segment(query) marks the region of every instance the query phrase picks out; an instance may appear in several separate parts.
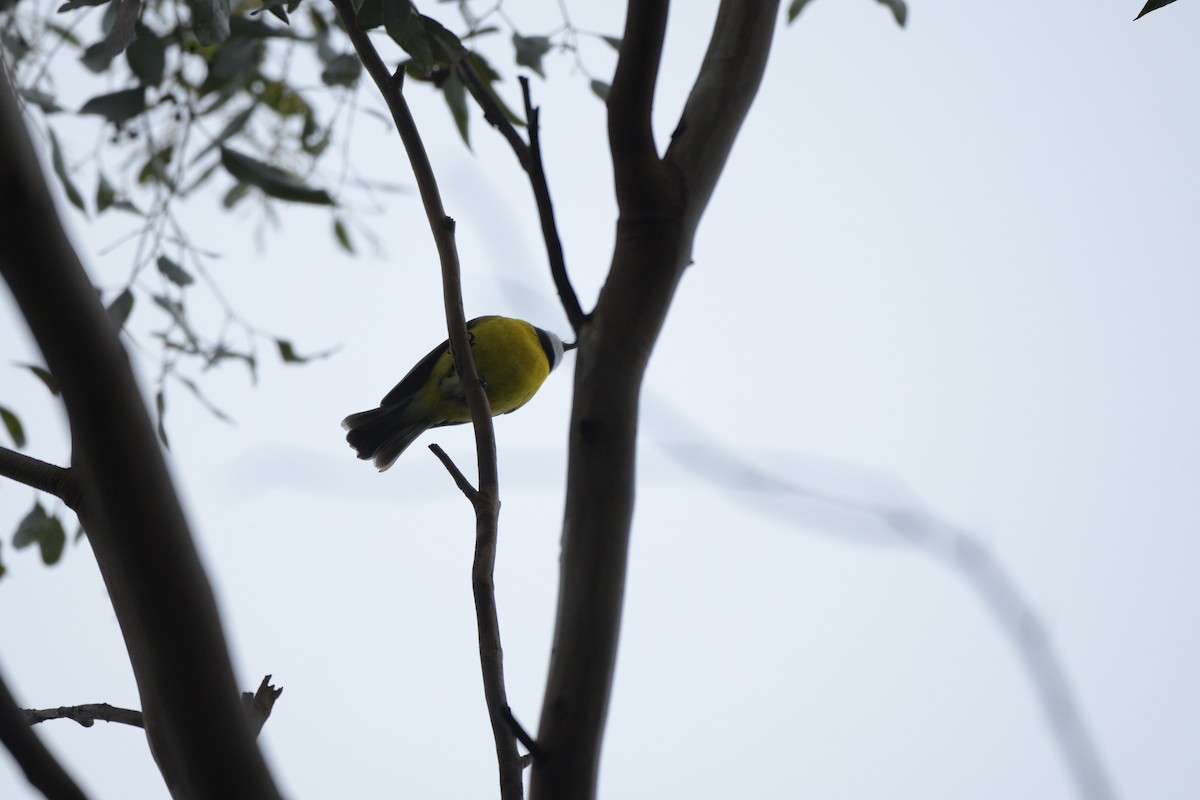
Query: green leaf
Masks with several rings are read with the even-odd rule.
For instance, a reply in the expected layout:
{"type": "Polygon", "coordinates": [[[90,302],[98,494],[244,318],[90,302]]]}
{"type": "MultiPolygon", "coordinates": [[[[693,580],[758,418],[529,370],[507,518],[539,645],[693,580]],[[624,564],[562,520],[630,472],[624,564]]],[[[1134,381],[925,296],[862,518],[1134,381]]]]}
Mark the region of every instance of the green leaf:
{"type": "Polygon", "coordinates": [[[132,89],[123,90],[91,98],[79,110],[79,114],[95,114],[103,116],[110,122],[118,126],[138,115],[146,109],[144,87],[140,86],[132,89]]]}
{"type": "Polygon", "coordinates": [[[51,23],[47,25],[47,30],[55,34],[64,41],[69,44],[76,47],[82,47],[82,43],[71,29],[55,23],[51,23]]]}
{"type": "Polygon", "coordinates": [[[335,218],[333,228],[335,237],[339,245],[348,253],[354,254],[355,250],[349,237],[347,228],[342,220],[335,218]]]}
{"type": "Polygon", "coordinates": [[[359,28],[365,32],[383,24],[384,20],[384,0],[355,0],[356,10],[356,21],[359,28]]]}
{"type": "Polygon", "coordinates": [[[878,0],[878,2],[890,8],[897,23],[902,28],[906,25],[907,13],[907,8],[905,0],[878,0]]]}
{"type": "Polygon", "coordinates": [[[607,101],[611,86],[610,84],[593,78],[590,82],[590,89],[602,100],[607,101]]]}
{"type": "Polygon", "coordinates": [[[789,24],[794,21],[811,0],[792,0],[788,7],[787,14],[787,20],[789,24]]]}
{"type": "Polygon", "coordinates": [[[164,447],[169,449],[169,444],[164,424],[165,408],[165,397],[164,392],[161,388],[156,394],[155,398],[157,418],[157,433],[164,447]]]}
{"type": "Polygon", "coordinates": [[[46,114],[61,112],[63,108],[59,106],[52,95],[35,89],[20,88],[17,93],[25,100],[37,106],[46,114]]]}
{"type": "Polygon", "coordinates": [[[200,151],[196,158],[197,159],[219,146],[245,128],[257,107],[257,104],[253,104],[239,112],[231,118],[213,140],[200,151]]]}
{"type": "Polygon", "coordinates": [[[269,196],[286,201],[324,205],[333,205],[334,201],[325,190],[312,187],[294,175],[226,147],[220,147],[222,165],[237,180],[257,187],[269,196]]]}
{"type": "Polygon", "coordinates": [[[110,319],[119,332],[123,328],[131,313],[134,303],[134,296],[128,287],[107,306],[106,310],[110,319]]]}
{"type": "Polygon", "coordinates": [[[227,414],[216,406],[203,395],[195,382],[185,377],[175,374],[176,379],[190,390],[198,401],[212,414],[218,419],[229,424],[234,424],[233,419],[227,414]]]}
{"type": "Polygon", "coordinates": [[[167,172],[167,168],[171,162],[174,152],[174,145],[168,145],[153,153],[139,171],[137,178],[138,184],[145,184],[151,181],[159,182],[169,187],[173,187],[173,183],[167,172]]]}
{"type": "Polygon", "coordinates": [[[61,522],[56,516],[50,516],[47,520],[38,539],[42,559],[44,564],[49,566],[58,563],[63,553],[66,540],[66,534],[61,522]]]}
{"type": "Polygon", "coordinates": [[[1147,3],[1134,19],[1136,20],[1147,14],[1175,1],[1173,0],[1150,0],[1147,3]]]}
{"type": "Polygon", "coordinates": [[[136,27],[136,39],[131,43],[126,51],[126,59],[131,70],[144,86],[157,86],[162,82],[165,70],[165,57],[166,49],[162,41],[151,29],[139,23],[136,27]]]}
{"type": "Polygon", "coordinates": [[[531,68],[540,76],[544,78],[545,74],[542,65],[542,58],[550,51],[552,44],[549,38],[544,36],[525,37],[515,33],[511,36],[516,53],[516,63],[520,66],[525,66],[531,68]]]}
{"type": "Polygon", "coordinates": [[[52,165],[55,173],[61,183],[69,201],[75,206],[86,213],[86,209],[82,196],[72,180],[66,166],[62,151],[53,129],[48,129],[52,152],[52,165]]]}
{"type": "Polygon", "coordinates": [[[65,546],[66,536],[62,525],[56,515],[47,515],[40,503],[35,501],[34,507],[20,522],[11,542],[16,549],[23,549],[34,543],[39,545],[43,562],[47,565],[52,565],[58,562],[65,546]]]}
{"type": "Polygon", "coordinates": [[[56,13],[63,13],[80,8],[98,6],[110,2],[110,0],[70,0],[58,8],[56,13]]]}
{"type": "Polygon", "coordinates": [[[230,5],[229,0],[187,0],[187,5],[191,11],[192,25],[192,31],[201,45],[217,44],[226,40],[230,34],[230,5]]]}
{"type": "Polygon", "coordinates": [[[290,341],[283,339],[275,339],[282,361],[286,363],[304,363],[310,360],[310,357],[303,357],[298,355],[295,351],[290,341]]]}
{"type": "Polygon", "coordinates": [[[233,208],[243,199],[248,196],[253,187],[248,183],[239,181],[225,194],[222,200],[222,205],[227,211],[233,208]]]}
{"type": "Polygon", "coordinates": [[[441,84],[441,89],[461,137],[466,145],[470,149],[469,130],[469,119],[465,88],[458,76],[456,70],[451,70],[448,76],[441,84]]]}
{"type": "Polygon", "coordinates": [[[443,26],[437,20],[421,14],[420,21],[435,50],[436,61],[447,66],[455,64],[467,54],[467,50],[458,37],[443,26]]]}
{"type": "Polygon", "coordinates": [[[23,549],[34,543],[37,539],[37,535],[47,518],[45,511],[39,502],[35,502],[34,508],[19,522],[12,541],[13,546],[18,549],[23,549]]]}
{"type": "Polygon", "coordinates": [[[185,287],[195,282],[193,276],[177,263],[165,255],[160,255],[157,260],[157,267],[167,280],[180,287],[185,287]]]}
{"type": "Polygon", "coordinates": [[[114,57],[108,53],[107,45],[104,41],[100,41],[91,45],[86,48],[80,58],[81,63],[92,72],[98,74],[104,73],[109,67],[114,57]]]}
{"type": "Polygon", "coordinates": [[[390,37],[406,52],[410,55],[422,71],[427,72],[434,67],[433,41],[421,22],[420,16],[407,0],[384,0],[382,13],[383,23],[390,37]]]}
{"type": "Polygon", "coordinates": [[[96,193],[96,203],[97,213],[103,212],[113,205],[115,198],[115,190],[104,175],[100,173],[96,193]]]}
{"type": "Polygon", "coordinates": [[[16,366],[24,367],[34,374],[46,387],[49,392],[55,396],[59,395],[60,391],[56,381],[48,370],[40,366],[34,364],[17,362],[16,366]]]}
{"type": "Polygon", "coordinates": [[[7,408],[0,406],[0,418],[17,448],[22,449],[25,447],[26,439],[22,424],[17,416],[7,408]]]}
{"type": "Polygon", "coordinates": [[[357,83],[362,71],[362,63],[355,54],[344,53],[333,56],[326,64],[321,76],[322,81],[329,86],[353,87],[357,83]]]}
{"type": "Polygon", "coordinates": [[[114,14],[113,26],[104,40],[107,55],[112,59],[126,50],[133,42],[137,35],[136,30],[138,17],[141,9],[141,0],[113,0],[114,5],[108,9],[114,14]]]}
{"type": "Polygon", "coordinates": [[[613,49],[619,52],[622,44],[622,39],[618,37],[606,36],[600,37],[613,49]]]}
{"type": "Polygon", "coordinates": [[[283,117],[299,116],[310,112],[311,108],[296,91],[283,81],[271,81],[263,84],[259,97],[263,104],[283,117]]]}

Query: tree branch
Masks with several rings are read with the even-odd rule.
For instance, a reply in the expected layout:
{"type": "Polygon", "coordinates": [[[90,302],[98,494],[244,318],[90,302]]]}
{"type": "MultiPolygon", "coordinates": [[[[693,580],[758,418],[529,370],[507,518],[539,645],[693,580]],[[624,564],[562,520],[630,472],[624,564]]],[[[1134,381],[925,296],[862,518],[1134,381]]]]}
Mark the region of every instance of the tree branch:
{"type": "Polygon", "coordinates": [[[4,67],[0,71],[0,202],[0,212],[15,235],[0,237],[0,268],[60,388],[71,426],[73,453],[72,470],[82,490],[76,511],[87,532],[126,642],[146,718],[148,741],[171,792],[178,797],[249,797],[272,800],[280,797],[239,708],[232,666],[213,594],[197,553],[126,354],[94,288],[62,228],[4,67]]]}
{"type": "Polygon", "coordinates": [[[607,103],[616,195],[620,212],[612,266],[595,309],[580,334],[569,442],[570,448],[557,614],[546,690],[537,741],[544,757],[535,759],[531,783],[531,800],[588,800],[595,796],[600,749],[615,668],[635,489],[636,441],[640,391],[645,369],[679,281],[690,258],[695,231],[742,120],[759,84],[779,3],[772,0],[722,0],[709,49],[684,112],[684,123],[665,160],[658,160],[651,127],[651,109],[666,20],[666,0],[631,0],[617,69],[607,103]]]}
{"type": "Polygon", "coordinates": [[[499,489],[496,446],[489,402],[474,362],[463,307],[459,263],[454,237],[455,223],[445,212],[435,176],[414,119],[402,92],[402,72],[390,75],[366,33],[358,27],[353,0],[331,0],[362,62],[385,99],[409,159],[440,258],[445,311],[454,364],[463,385],[472,418],[476,442],[480,486],[473,499],[476,521],[476,548],[472,572],[481,665],[486,703],[495,741],[500,778],[501,797],[505,800],[519,800],[523,794],[521,763],[515,738],[505,719],[507,704],[493,576],[498,535],[499,489]]]}
{"type": "Polygon", "coordinates": [[[586,318],[569,278],[541,154],[538,111],[532,104],[528,78],[520,77],[530,141],[526,144],[492,94],[475,72],[468,60],[464,59],[457,67],[464,84],[484,112],[485,119],[498,130],[510,145],[520,164],[527,174],[533,191],[553,280],[572,329],[577,336],[586,318]]]}
{"type": "Polygon", "coordinates": [[[48,720],[69,719],[84,727],[92,727],[97,720],[112,723],[118,723],[140,728],[145,728],[144,717],[141,711],[116,707],[106,703],[97,703],[66,707],[60,707],[53,709],[24,709],[23,713],[29,725],[37,724],[48,720]]]}
{"type": "Polygon", "coordinates": [[[689,252],[682,254],[691,262],[690,243],[742,124],[761,83],[779,10],[779,0],[722,0],[710,43],[664,159],[667,164],[677,169],[686,188],[685,240],[689,242],[689,252]]]}
{"type": "Polygon", "coordinates": [[[616,197],[622,216],[632,218],[661,213],[664,198],[671,195],[670,180],[659,159],[653,134],[651,114],[667,19],[668,0],[637,0],[628,3],[626,23],[620,53],[606,105],[609,113],[608,130],[614,173],[616,197]]]}
{"type": "Polygon", "coordinates": [[[533,106],[528,78],[523,76],[519,78],[521,84],[530,140],[530,158],[526,168],[534,194],[553,280],[572,329],[577,336],[585,321],[585,315],[568,276],[562,244],[558,233],[542,156],[540,137],[539,109],[533,106]]]}
{"type": "Polygon", "coordinates": [[[260,733],[271,713],[274,705],[283,691],[282,687],[276,687],[270,684],[271,675],[266,675],[255,692],[242,692],[242,698],[243,706],[249,718],[253,730],[256,736],[260,733]]]}
{"type": "Polygon", "coordinates": [[[440,445],[433,443],[428,447],[440,461],[451,476],[456,485],[474,507],[478,493],[466,477],[440,445]]]}
{"type": "Polygon", "coordinates": [[[2,677],[0,677],[0,741],[13,757],[22,770],[29,782],[49,800],[86,800],[86,795],[48,750],[26,720],[25,714],[18,706],[2,677]]]}
{"type": "Polygon", "coordinates": [[[0,447],[0,475],[60,498],[69,507],[75,509],[79,501],[79,487],[71,470],[41,461],[4,447],[0,447]]]}

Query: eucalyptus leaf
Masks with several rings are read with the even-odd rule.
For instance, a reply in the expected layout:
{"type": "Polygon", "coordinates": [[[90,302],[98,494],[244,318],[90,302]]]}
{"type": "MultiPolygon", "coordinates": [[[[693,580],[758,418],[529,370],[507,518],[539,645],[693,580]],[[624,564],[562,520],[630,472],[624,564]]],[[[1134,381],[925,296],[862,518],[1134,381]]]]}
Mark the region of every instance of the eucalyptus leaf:
{"type": "Polygon", "coordinates": [[[205,45],[217,44],[226,40],[230,34],[230,5],[229,0],[187,0],[187,5],[191,11],[192,23],[192,30],[200,44],[205,45]]]}
{"type": "Polygon", "coordinates": [[[165,255],[160,255],[156,262],[157,267],[162,275],[168,280],[181,288],[192,284],[195,280],[192,275],[176,262],[165,255]]]}
{"type": "Polygon", "coordinates": [[[552,44],[549,38],[544,36],[525,37],[515,33],[512,36],[512,42],[516,52],[516,63],[520,66],[526,66],[533,70],[544,79],[545,75],[541,59],[552,49],[552,44]]]}
{"type": "Polygon", "coordinates": [[[326,85],[333,86],[353,87],[357,83],[362,71],[362,63],[356,55],[348,53],[336,54],[328,60],[321,75],[322,80],[326,85]]]}
{"type": "Polygon", "coordinates": [[[119,331],[123,328],[131,313],[134,303],[134,295],[130,289],[126,287],[106,308],[107,313],[115,328],[119,331]]]}
{"type": "Polygon", "coordinates": [[[115,201],[115,189],[109,182],[102,172],[99,176],[96,194],[96,205],[97,213],[103,212],[112,206],[115,201]]]}
{"type": "Polygon", "coordinates": [[[36,376],[46,387],[49,392],[55,396],[59,395],[60,391],[56,381],[51,374],[46,368],[34,364],[26,363],[17,363],[17,365],[26,368],[36,376]]]}
{"type": "Polygon", "coordinates": [[[22,88],[17,91],[24,100],[35,105],[47,114],[51,114],[60,112],[64,109],[58,105],[53,95],[35,89],[22,88]]]}
{"type": "Polygon", "coordinates": [[[113,25],[104,41],[106,55],[111,59],[124,52],[133,42],[137,35],[136,30],[138,17],[141,9],[141,0],[112,0],[117,3],[113,25]]]}
{"type": "Polygon", "coordinates": [[[23,449],[26,444],[26,438],[22,424],[17,416],[11,411],[5,407],[0,406],[0,419],[3,423],[15,445],[19,449],[23,449]]]}
{"type": "Polygon", "coordinates": [[[442,82],[441,87],[442,92],[464,144],[470,149],[469,130],[469,119],[465,88],[458,76],[456,70],[451,70],[447,78],[442,82]]]}
{"type": "Polygon", "coordinates": [[[86,213],[86,209],[82,196],[73,181],[67,169],[62,151],[56,135],[53,130],[48,130],[52,153],[52,165],[55,173],[61,183],[69,201],[78,208],[86,213]]]}
{"type": "Polygon", "coordinates": [[[294,175],[229,148],[222,146],[220,150],[222,164],[232,177],[241,182],[255,186],[269,196],[287,201],[323,205],[333,205],[334,201],[325,190],[313,187],[294,175]]]}
{"type": "Polygon", "coordinates": [[[341,219],[335,219],[333,227],[335,237],[339,245],[348,253],[354,254],[355,250],[349,236],[348,231],[344,223],[341,219]]]}
{"type": "Polygon", "coordinates": [[[901,27],[906,26],[907,14],[907,6],[905,0],[878,0],[878,2],[890,8],[897,23],[901,27]]]}
{"type": "Polygon", "coordinates": [[[131,43],[126,51],[126,58],[131,70],[144,86],[157,86],[162,82],[165,71],[166,49],[161,39],[148,27],[138,24],[136,30],[136,39],[131,43]]]}
{"type": "Polygon", "coordinates": [[[96,114],[102,116],[115,125],[120,125],[143,112],[146,108],[144,87],[139,87],[115,92],[91,98],[80,109],[78,113],[83,114],[96,114]]]}

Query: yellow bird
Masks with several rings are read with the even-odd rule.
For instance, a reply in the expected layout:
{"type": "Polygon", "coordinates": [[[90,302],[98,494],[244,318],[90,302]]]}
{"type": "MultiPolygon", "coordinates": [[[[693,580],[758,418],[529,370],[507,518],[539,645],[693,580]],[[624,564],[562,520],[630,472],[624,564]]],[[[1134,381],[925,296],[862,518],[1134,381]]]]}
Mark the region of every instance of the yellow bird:
{"type": "MultiPolygon", "coordinates": [[[[428,428],[471,422],[471,418],[462,383],[455,369],[447,340],[431,351],[382,399],[379,408],[349,415],[343,422],[347,440],[360,459],[372,459],[380,471],[387,470],[410,444],[428,428]]],[[[500,316],[485,316],[468,321],[467,326],[476,368],[487,394],[493,416],[512,412],[530,400],[553,369],[561,362],[566,347],[558,336],[522,320],[500,316]]]]}

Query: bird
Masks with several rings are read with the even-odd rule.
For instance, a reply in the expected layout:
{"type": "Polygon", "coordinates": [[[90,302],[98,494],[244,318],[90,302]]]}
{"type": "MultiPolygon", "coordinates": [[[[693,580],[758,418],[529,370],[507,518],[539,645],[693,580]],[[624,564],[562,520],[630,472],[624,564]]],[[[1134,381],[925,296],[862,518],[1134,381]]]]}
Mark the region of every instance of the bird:
{"type": "MultiPolygon", "coordinates": [[[[445,340],[420,360],[382,400],[378,408],[349,415],[342,422],[347,441],[361,460],[372,460],[380,472],[387,470],[419,435],[430,428],[468,423],[472,420],[463,385],[455,369],[449,342],[445,340]]],[[[501,316],[483,316],[468,321],[467,328],[477,372],[485,389],[493,416],[510,413],[524,405],[534,396],[549,374],[561,363],[565,350],[573,349],[574,344],[565,345],[557,335],[519,319],[501,316]]]]}

